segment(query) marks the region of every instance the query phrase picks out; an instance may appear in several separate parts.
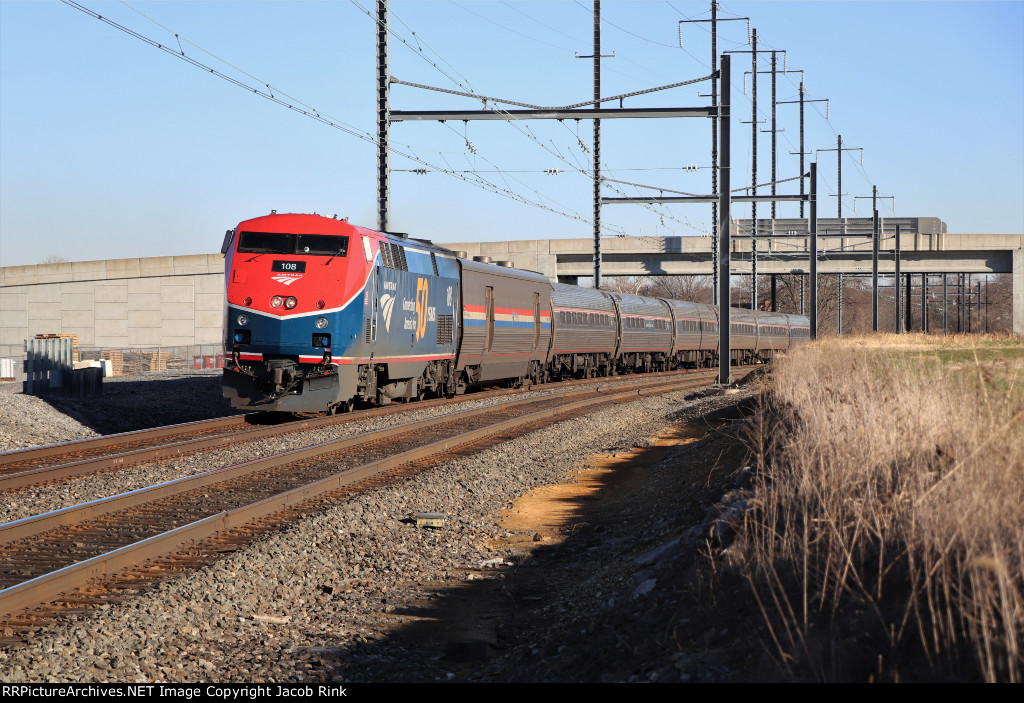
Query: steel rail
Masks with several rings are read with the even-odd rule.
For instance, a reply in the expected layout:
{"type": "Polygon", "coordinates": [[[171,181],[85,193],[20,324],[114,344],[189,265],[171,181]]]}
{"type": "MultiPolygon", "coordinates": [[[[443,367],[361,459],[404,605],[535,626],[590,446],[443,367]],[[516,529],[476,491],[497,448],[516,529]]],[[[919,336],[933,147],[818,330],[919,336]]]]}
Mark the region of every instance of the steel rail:
{"type": "MultiPolygon", "coordinates": [[[[196,437],[169,444],[143,447],[113,454],[96,456],[51,466],[40,467],[0,476],[0,493],[18,490],[45,483],[66,480],[89,474],[183,456],[257,439],[270,438],[295,432],[306,431],[336,424],[345,424],[377,416],[404,412],[419,406],[401,404],[337,416],[327,416],[296,420],[272,426],[256,426],[251,429],[211,436],[196,437]]],[[[250,414],[116,434],[0,454],[0,467],[29,460],[37,460],[67,454],[69,446],[72,451],[95,451],[118,443],[149,441],[194,431],[225,429],[246,424],[250,414]]],[[[441,399],[425,402],[427,407],[443,404],[457,404],[474,400],[481,396],[475,394],[454,399],[441,399]]],[[[571,388],[576,385],[594,384],[595,379],[580,379],[551,387],[556,393],[559,387],[571,388]]],[[[491,393],[497,395],[520,393],[523,389],[507,389],[491,393]]],[[[645,379],[664,377],[664,374],[646,374],[645,379]]],[[[689,376],[693,372],[664,372],[669,374],[689,376]]]]}
{"type": "MultiPolygon", "coordinates": [[[[645,392],[657,389],[660,393],[685,390],[704,384],[701,374],[679,388],[677,381],[657,381],[627,390],[604,394],[599,387],[593,390],[597,395],[495,423],[364,464],[250,504],[216,514],[4,589],[0,591],[0,617],[5,617],[50,601],[61,594],[98,578],[107,578],[128,567],[172,553],[207,538],[307,501],[378,473],[477,441],[490,436],[595,405],[625,402],[645,397],[645,392]]],[[[332,454],[353,444],[364,443],[420,430],[435,424],[446,424],[481,412],[506,410],[514,406],[534,402],[532,397],[482,410],[478,409],[362,434],[356,437],[328,442],[212,471],[125,494],[0,526],[5,541],[35,534],[82,519],[71,515],[91,517],[153,500],[158,497],[219,482],[234,474],[240,475],[325,454],[332,454]],[[116,507],[95,512],[100,502],[116,507]]]]}
{"type": "Polygon", "coordinates": [[[0,453],[0,468],[13,464],[29,461],[41,461],[53,456],[58,456],[79,451],[90,451],[121,442],[149,441],[187,433],[193,430],[215,430],[245,424],[252,413],[170,425],[160,427],[85,438],[66,442],[12,450],[0,453]]]}
{"type": "MultiPolygon", "coordinates": [[[[481,409],[477,408],[361,433],[351,437],[323,442],[228,466],[168,481],[116,495],[17,520],[0,525],[0,546],[54,529],[75,524],[153,501],[257,472],[374,442],[479,415],[484,412],[508,409],[521,404],[537,402],[535,397],[510,401],[481,409]]],[[[665,384],[661,379],[635,385],[628,393],[638,392],[651,387],[665,384]]],[[[582,389],[569,393],[567,397],[592,392],[602,392],[600,384],[593,390],[582,389]]]]}
{"type": "Polygon", "coordinates": [[[264,426],[227,434],[194,438],[168,444],[132,450],[112,455],[100,456],[48,467],[42,467],[0,477],[0,493],[48,482],[64,480],[88,474],[153,462],[237,444],[252,440],[270,438],[285,434],[315,429],[347,420],[333,416],[293,421],[274,426],[264,426]]]}

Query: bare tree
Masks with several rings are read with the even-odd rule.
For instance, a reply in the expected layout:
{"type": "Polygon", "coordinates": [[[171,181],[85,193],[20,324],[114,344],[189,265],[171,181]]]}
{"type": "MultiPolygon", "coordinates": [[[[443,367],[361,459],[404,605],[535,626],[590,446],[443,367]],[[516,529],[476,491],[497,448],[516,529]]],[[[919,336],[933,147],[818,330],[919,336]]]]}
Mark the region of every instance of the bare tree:
{"type": "Polygon", "coordinates": [[[647,288],[651,285],[651,281],[650,277],[642,276],[618,276],[616,277],[605,277],[602,281],[601,290],[612,292],[623,293],[635,295],[644,295],[647,288]]]}
{"type": "Polygon", "coordinates": [[[607,291],[704,303],[710,303],[712,299],[710,276],[629,276],[627,277],[608,277],[603,280],[601,288],[607,291]]]}
{"type": "Polygon", "coordinates": [[[697,275],[699,276],[665,276],[653,277],[651,285],[648,289],[648,295],[664,298],[710,304],[713,299],[711,285],[711,280],[709,276],[697,275]]]}

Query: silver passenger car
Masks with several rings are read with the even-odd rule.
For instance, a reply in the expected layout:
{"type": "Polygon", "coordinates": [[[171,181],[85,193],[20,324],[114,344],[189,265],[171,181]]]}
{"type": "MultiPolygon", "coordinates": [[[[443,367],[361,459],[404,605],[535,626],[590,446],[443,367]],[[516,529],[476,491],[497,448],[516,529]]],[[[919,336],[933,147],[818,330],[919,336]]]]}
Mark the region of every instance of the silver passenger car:
{"type": "Polygon", "coordinates": [[[576,377],[607,376],[614,372],[614,364],[618,349],[619,323],[616,308],[609,294],[603,291],[557,283],[553,283],[551,296],[554,331],[548,361],[551,378],[570,376],[576,377]]]}
{"type": "Polygon", "coordinates": [[[462,305],[460,325],[461,334],[456,366],[468,385],[503,379],[515,381],[528,378],[538,382],[542,379],[551,336],[551,285],[545,276],[533,272],[459,259],[462,279],[462,305]]]}
{"type": "Polygon", "coordinates": [[[621,335],[618,353],[619,368],[623,371],[637,371],[668,370],[670,362],[669,357],[673,340],[673,319],[669,306],[664,300],[620,293],[609,293],[619,310],[621,335]]]}

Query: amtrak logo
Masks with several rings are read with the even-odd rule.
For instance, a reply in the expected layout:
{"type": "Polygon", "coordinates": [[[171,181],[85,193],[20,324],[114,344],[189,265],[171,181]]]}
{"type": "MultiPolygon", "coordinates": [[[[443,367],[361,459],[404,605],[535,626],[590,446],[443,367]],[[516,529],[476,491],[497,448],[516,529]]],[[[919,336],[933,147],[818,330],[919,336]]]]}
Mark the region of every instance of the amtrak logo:
{"type": "Polygon", "coordinates": [[[389,332],[393,309],[396,297],[389,293],[386,294],[382,295],[380,300],[381,306],[381,311],[384,317],[385,325],[386,330],[389,332]]]}
{"type": "Polygon", "coordinates": [[[284,285],[289,285],[302,278],[302,274],[278,274],[273,276],[272,275],[272,280],[284,285]]]}

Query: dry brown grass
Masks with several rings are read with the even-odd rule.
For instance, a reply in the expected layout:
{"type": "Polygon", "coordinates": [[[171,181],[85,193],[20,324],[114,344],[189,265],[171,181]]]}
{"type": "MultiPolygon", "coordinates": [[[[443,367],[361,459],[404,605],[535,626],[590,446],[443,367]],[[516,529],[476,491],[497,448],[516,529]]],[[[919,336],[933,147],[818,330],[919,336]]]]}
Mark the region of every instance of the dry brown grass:
{"type": "Polygon", "coordinates": [[[733,561],[746,571],[770,628],[775,658],[791,677],[829,680],[949,680],[1022,681],[1024,667],[1024,344],[1003,338],[876,335],[807,345],[776,361],[772,398],[752,425],[751,439],[760,466],[754,500],[732,550],[733,561]]]}

